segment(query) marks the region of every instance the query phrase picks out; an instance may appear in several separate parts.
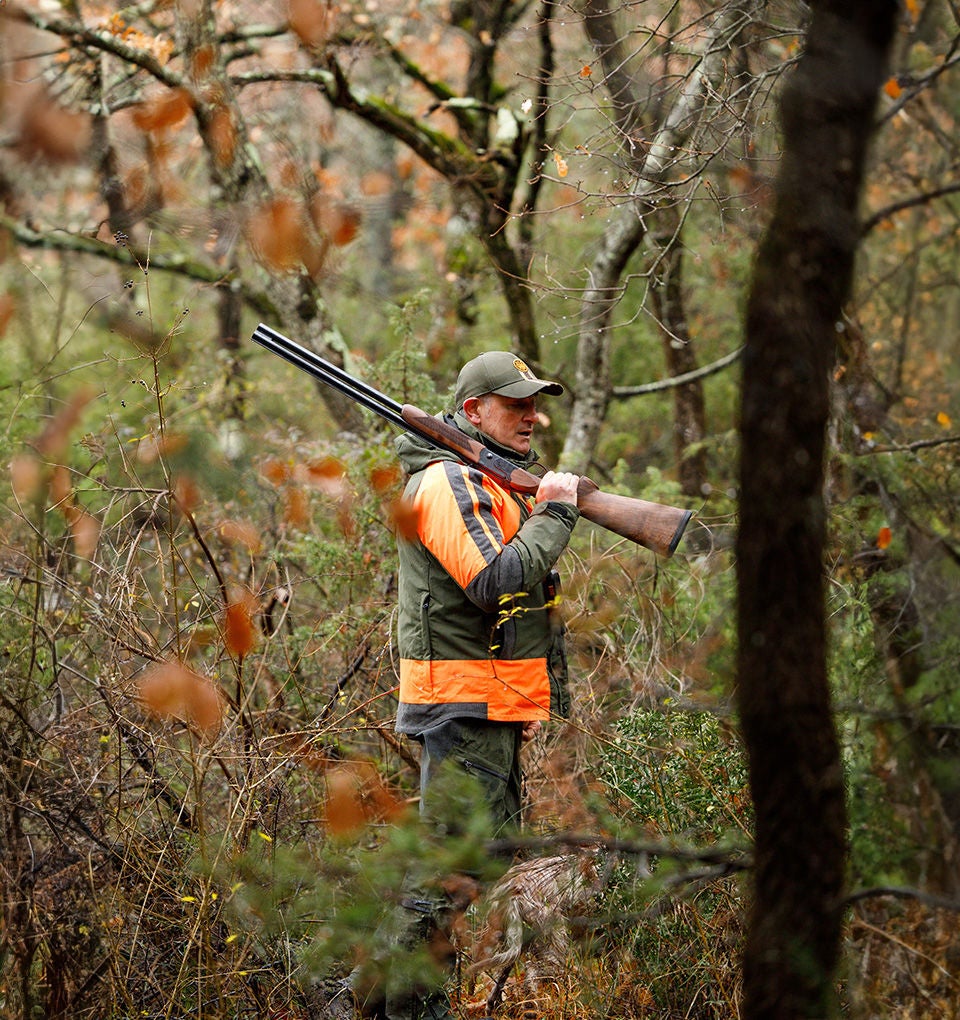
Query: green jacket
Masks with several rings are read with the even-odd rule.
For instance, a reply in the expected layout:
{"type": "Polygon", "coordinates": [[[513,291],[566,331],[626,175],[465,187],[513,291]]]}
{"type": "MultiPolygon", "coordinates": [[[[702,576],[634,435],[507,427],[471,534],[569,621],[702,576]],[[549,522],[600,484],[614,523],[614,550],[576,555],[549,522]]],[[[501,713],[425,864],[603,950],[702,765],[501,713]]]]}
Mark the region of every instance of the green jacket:
{"type": "MultiPolygon", "coordinates": [[[[552,501],[535,504],[532,498],[511,494],[478,470],[406,433],[396,441],[401,462],[410,476],[404,495],[412,525],[398,533],[400,697],[396,729],[414,735],[448,718],[461,717],[520,722],[568,714],[567,672],[562,630],[556,611],[556,563],[580,514],[572,504],[552,501]]],[[[452,421],[463,431],[524,468],[534,460],[496,446],[459,414],[452,421]]]]}

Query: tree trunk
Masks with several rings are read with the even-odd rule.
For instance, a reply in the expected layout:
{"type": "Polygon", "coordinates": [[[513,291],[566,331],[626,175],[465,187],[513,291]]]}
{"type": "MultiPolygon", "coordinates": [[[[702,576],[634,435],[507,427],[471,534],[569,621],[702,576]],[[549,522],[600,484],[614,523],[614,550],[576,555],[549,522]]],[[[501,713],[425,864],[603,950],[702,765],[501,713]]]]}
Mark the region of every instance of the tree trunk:
{"type": "Polygon", "coordinates": [[[822,563],[825,533],[823,492],[825,435],[829,409],[829,375],[835,356],[837,325],[850,282],[858,236],[857,209],[874,109],[895,25],[896,3],[831,0],[814,5],[807,48],[783,97],[784,149],[772,222],[761,244],[747,313],[741,421],[740,528],[738,538],[738,702],[748,754],[756,820],[755,890],[744,958],[744,1018],[824,1017],[832,1012],[832,987],[841,931],[846,822],[842,770],[828,691],[822,563]]]}
{"type": "MultiPolygon", "coordinates": [[[[657,211],[665,221],[666,231],[658,231],[658,265],[651,280],[651,296],[662,338],[667,368],[672,379],[697,371],[699,367],[687,323],[683,287],[683,246],[680,240],[681,223],[678,209],[673,205],[657,211]]],[[[679,480],[684,494],[690,497],[702,497],[707,480],[707,458],[702,444],[706,434],[706,413],[702,379],[698,379],[674,387],[674,446],[679,480]],[[695,452],[687,452],[695,445],[695,452]]]]}

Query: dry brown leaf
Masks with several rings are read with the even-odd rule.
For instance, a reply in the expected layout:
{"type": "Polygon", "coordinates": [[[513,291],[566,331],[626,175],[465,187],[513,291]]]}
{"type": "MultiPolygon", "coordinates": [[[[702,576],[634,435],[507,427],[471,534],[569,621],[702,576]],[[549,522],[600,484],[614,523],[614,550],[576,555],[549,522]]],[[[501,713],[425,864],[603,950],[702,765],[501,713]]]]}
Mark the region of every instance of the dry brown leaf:
{"type": "Polygon", "coordinates": [[[334,202],[325,196],[317,195],[311,203],[310,212],[314,223],[319,231],[335,246],[344,246],[352,241],[359,231],[361,220],[360,212],[353,207],[341,202],[334,202]]]}
{"type": "Polygon", "coordinates": [[[37,441],[36,448],[42,457],[57,458],[65,453],[68,445],[70,433],[77,424],[84,410],[94,396],[94,391],[86,386],[77,390],[50,421],[37,441]]]}
{"type": "Polygon", "coordinates": [[[329,39],[335,29],[337,9],[332,5],[321,0],[288,0],[289,27],[308,48],[319,48],[329,39]]]}
{"type": "Polygon", "coordinates": [[[0,338],[4,335],[9,324],[16,309],[16,304],[12,295],[8,293],[0,294],[0,338]]]}
{"type": "Polygon", "coordinates": [[[248,240],[257,258],[269,268],[278,272],[292,271],[302,263],[302,254],[310,247],[306,232],[306,224],[301,206],[290,198],[277,198],[263,206],[250,216],[247,226],[248,240]]]}
{"type": "Polygon", "coordinates": [[[304,465],[297,465],[294,470],[294,477],[307,483],[326,494],[337,498],[344,494],[346,486],[346,467],[340,460],[332,456],[328,456],[311,461],[304,465]]]}
{"type": "Polygon", "coordinates": [[[343,762],[328,770],[326,777],[326,794],[324,816],[328,831],[334,836],[347,837],[357,835],[368,823],[396,820],[405,809],[403,801],[390,790],[373,763],[362,761],[352,762],[343,762]]]}
{"type": "Polygon", "coordinates": [[[252,555],[258,553],[262,547],[262,540],[259,532],[253,523],[249,521],[228,520],[221,523],[219,531],[222,539],[231,544],[239,544],[245,546],[252,555]]]}
{"type": "Polygon", "coordinates": [[[257,645],[257,634],[253,619],[257,609],[256,601],[250,591],[242,591],[226,608],[223,628],[224,646],[231,655],[241,658],[251,653],[257,645]]]}
{"type": "Polygon", "coordinates": [[[291,478],[292,472],[290,465],[276,458],[269,458],[260,465],[260,472],[272,485],[279,486],[286,482],[291,478]]]}
{"type": "Polygon", "coordinates": [[[52,163],[65,163],[77,161],[88,149],[92,136],[91,118],[86,114],[70,111],[62,107],[45,92],[37,92],[26,105],[23,111],[18,148],[22,155],[28,158],[36,157],[52,163]]]}
{"type": "Polygon", "coordinates": [[[186,88],[173,88],[150,98],[134,108],[132,118],[135,126],[144,132],[154,132],[176,128],[185,122],[193,107],[193,99],[186,88]]]}
{"type": "Polygon", "coordinates": [[[228,166],[234,161],[238,140],[238,134],[234,119],[227,107],[218,107],[211,116],[208,132],[208,143],[215,160],[222,167],[228,166]]]}
{"type": "Polygon", "coordinates": [[[398,536],[408,540],[414,540],[418,534],[419,520],[419,515],[412,502],[401,498],[390,504],[389,511],[389,520],[398,536]]]}
{"type": "Polygon", "coordinates": [[[145,673],[139,685],[139,696],[148,709],[156,715],[168,718],[175,718],[193,724],[208,737],[215,736],[221,726],[224,712],[224,700],[219,689],[213,682],[178,662],[153,664],[145,673]]]}
{"type": "Polygon", "coordinates": [[[369,476],[371,485],[376,494],[382,496],[399,483],[401,476],[399,465],[394,464],[392,465],[375,467],[371,471],[369,476]]]}
{"type": "Polygon", "coordinates": [[[10,465],[11,483],[12,489],[17,499],[22,502],[33,498],[39,492],[42,480],[42,468],[36,457],[31,454],[24,453],[15,455],[12,459],[10,465]]]}
{"type": "Polygon", "coordinates": [[[309,501],[307,495],[302,489],[289,487],[285,493],[283,521],[289,526],[302,530],[309,526],[309,501]]]}
{"type": "Polygon", "coordinates": [[[68,518],[76,555],[83,559],[90,559],[96,550],[101,531],[99,521],[85,510],[72,506],[68,515],[68,518]]]}

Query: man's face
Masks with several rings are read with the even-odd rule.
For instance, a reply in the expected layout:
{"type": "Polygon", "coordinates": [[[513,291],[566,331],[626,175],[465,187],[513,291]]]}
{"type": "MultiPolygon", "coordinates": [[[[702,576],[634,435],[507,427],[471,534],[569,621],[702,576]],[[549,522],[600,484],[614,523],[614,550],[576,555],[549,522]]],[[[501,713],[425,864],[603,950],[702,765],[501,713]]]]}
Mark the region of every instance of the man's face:
{"type": "Polygon", "coordinates": [[[523,455],[530,452],[533,432],[538,419],[536,397],[512,398],[492,393],[468,399],[464,402],[463,412],[471,423],[502,446],[523,455]]]}

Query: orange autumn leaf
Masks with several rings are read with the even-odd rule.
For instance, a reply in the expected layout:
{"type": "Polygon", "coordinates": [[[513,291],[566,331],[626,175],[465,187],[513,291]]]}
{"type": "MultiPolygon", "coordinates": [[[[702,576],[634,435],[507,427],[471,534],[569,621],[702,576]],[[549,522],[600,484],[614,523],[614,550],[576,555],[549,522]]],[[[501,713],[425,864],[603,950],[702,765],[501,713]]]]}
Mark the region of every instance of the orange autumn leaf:
{"type": "Polygon", "coordinates": [[[83,411],[93,398],[93,390],[89,388],[81,388],[75,392],[50,421],[37,441],[36,446],[38,453],[42,456],[54,458],[63,454],[66,450],[70,433],[79,421],[83,411]]]}
{"type": "Polygon", "coordinates": [[[883,86],[883,90],[887,96],[894,99],[898,98],[902,93],[902,89],[899,83],[895,77],[889,78],[883,86]]]}
{"type": "Polygon", "coordinates": [[[4,335],[16,308],[15,301],[12,295],[8,293],[4,293],[0,295],[0,338],[4,335]]]}
{"type": "Polygon", "coordinates": [[[351,206],[332,202],[324,196],[318,195],[312,202],[310,208],[311,217],[318,230],[335,246],[341,247],[351,242],[359,231],[361,220],[359,212],[351,206]]]}
{"type": "Polygon", "coordinates": [[[338,207],[335,211],[327,225],[327,235],[332,243],[336,246],[344,246],[350,243],[357,235],[360,225],[360,216],[357,211],[343,207],[338,207]]]}
{"type": "Polygon", "coordinates": [[[279,272],[295,270],[301,263],[303,253],[310,247],[306,234],[306,225],[301,206],[291,199],[281,197],[273,200],[252,213],[247,223],[247,235],[251,246],[258,259],[269,268],[279,272]]]}
{"type": "Polygon", "coordinates": [[[64,465],[56,464],[51,474],[49,484],[49,493],[51,501],[55,506],[69,505],[72,497],[72,488],[69,469],[64,465]]]}
{"type": "Polygon", "coordinates": [[[340,763],[327,771],[324,819],[329,832],[334,836],[349,837],[356,834],[371,822],[381,822],[395,820],[404,810],[404,804],[388,787],[373,763],[362,761],[340,763]]]}
{"type": "Polygon", "coordinates": [[[305,465],[298,465],[294,475],[298,480],[302,480],[326,494],[337,497],[343,495],[346,483],[346,468],[340,460],[332,456],[328,456],[310,462],[305,465]]]}
{"type": "Polygon", "coordinates": [[[378,495],[383,495],[395,486],[400,481],[400,470],[399,465],[393,465],[376,467],[372,469],[369,476],[371,485],[374,491],[378,495]]]}
{"type": "Polygon", "coordinates": [[[260,465],[260,473],[271,483],[278,486],[289,480],[291,476],[291,469],[288,464],[275,458],[269,458],[260,465]]]}
{"type": "Polygon", "coordinates": [[[592,68],[588,65],[584,65],[579,72],[579,76],[582,78],[588,78],[592,76],[592,68]]]}
{"type": "Polygon", "coordinates": [[[248,521],[228,520],[222,523],[219,530],[222,539],[230,544],[239,544],[245,546],[252,555],[259,552],[262,546],[261,536],[254,524],[248,521]]]}
{"type": "Polygon", "coordinates": [[[50,475],[48,490],[51,501],[60,511],[69,528],[75,552],[81,558],[88,559],[93,555],[100,537],[100,525],[98,520],[74,501],[70,471],[65,465],[57,464],[50,475]]]}
{"type": "Polygon", "coordinates": [[[937,414],[936,419],[937,423],[943,428],[950,428],[952,425],[952,419],[948,413],[942,411],[937,414]]]}
{"type": "Polygon", "coordinates": [[[180,474],[173,479],[173,495],[178,505],[184,513],[189,513],[196,508],[200,501],[200,491],[196,482],[190,475],[180,474]]]}
{"type": "Polygon", "coordinates": [[[11,487],[18,501],[25,501],[30,499],[38,493],[41,485],[42,473],[40,464],[36,457],[30,454],[16,454],[10,462],[11,487]]]}
{"type": "Polygon", "coordinates": [[[18,148],[26,158],[38,158],[57,164],[73,162],[79,159],[88,148],[92,137],[92,125],[89,115],[68,110],[61,106],[45,92],[37,92],[28,103],[23,111],[18,148]]]}
{"type": "Polygon", "coordinates": [[[877,549],[884,550],[889,547],[892,541],[892,533],[890,527],[881,527],[877,536],[876,543],[877,549]]]}
{"type": "Polygon", "coordinates": [[[180,719],[197,727],[207,736],[215,736],[221,726],[224,709],[223,697],[218,687],[210,680],[177,662],[168,662],[154,665],[147,670],[139,685],[139,697],[146,707],[157,716],[180,719]]]}
{"type": "Polygon", "coordinates": [[[568,166],[566,161],[560,154],[555,152],[554,155],[554,160],[558,174],[561,178],[566,176],[568,172],[568,166]]]}
{"type": "Polygon", "coordinates": [[[412,502],[401,498],[394,501],[389,508],[389,521],[398,536],[412,540],[418,535],[419,515],[412,502]]]}
{"type": "Polygon", "coordinates": [[[84,510],[74,506],[68,515],[68,519],[75,552],[77,556],[83,559],[90,559],[96,550],[101,531],[99,521],[95,517],[84,510]]]}
{"type": "Polygon", "coordinates": [[[245,593],[226,607],[223,630],[225,648],[231,655],[241,658],[251,653],[256,646],[257,636],[253,618],[256,607],[252,595],[245,593]]]}
{"type": "Polygon", "coordinates": [[[151,464],[161,458],[175,454],[186,448],[189,442],[188,437],[183,433],[166,432],[160,435],[153,434],[144,437],[137,446],[137,458],[140,463],[151,464]]]}
{"type": "Polygon", "coordinates": [[[217,164],[223,167],[230,165],[234,161],[238,140],[238,132],[232,115],[226,107],[221,106],[215,110],[211,116],[208,131],[208,142],[212,153],[217,164]]]}
{"type": "Polygon", "coordinates": [[[198,681],[189,689],[186,709],[189,721],[193,722],[208,738],[216,736],[222,724],[224,712],[224,700],[220,689],[210,680],[198,676],[198,681]]]}
{"type": "Polygon", "coordinates": [[[321,47],[333,32],[336,20],[336,8],[323,0],[289,0],[289,26],[305,46],[312,48],[321,47]]]}
{"type": "Polygon", "coordinates": [[[177,127],[185,121],[191,112],[193,104],[190,94],[185,88],[174,88],[149,99],[135,107],[132,115],[135,126],[146,132],[154,132],[177,127]]]}
{"type": "Polygon", "coordinates": [[[283,520],[288,526],[304,530],[309,524],[309,501],[305,492],[298,488],[288,488],[285,494],[283,520]]]}
{"type": "Polygon", "coordinates": [[[360,789],[354,776],[343,770],[333,770],[328,774],[326,782],[326,798],[324,816],[327,828],[331,835],[343,837],[354,835],[363,828],[367,821],[361,800],[360,789]]]}
{"type": "Polygon", "coordinates": [[[357,525],[356,516],[354,510],[354,502],[348,495],[339,501],[337,507],[337,520],[338,526],[344,538],[350,539],[354,538],[357,532],[357,525]]]}
{"type": "Polygon", "coordinates": [[[374,171],[366,174],[361,178],[360,185],[361,194],[372,197],[387,195],[393,190],[394,186],[393,178],[387,172],[381,171],[374,171]]]}

